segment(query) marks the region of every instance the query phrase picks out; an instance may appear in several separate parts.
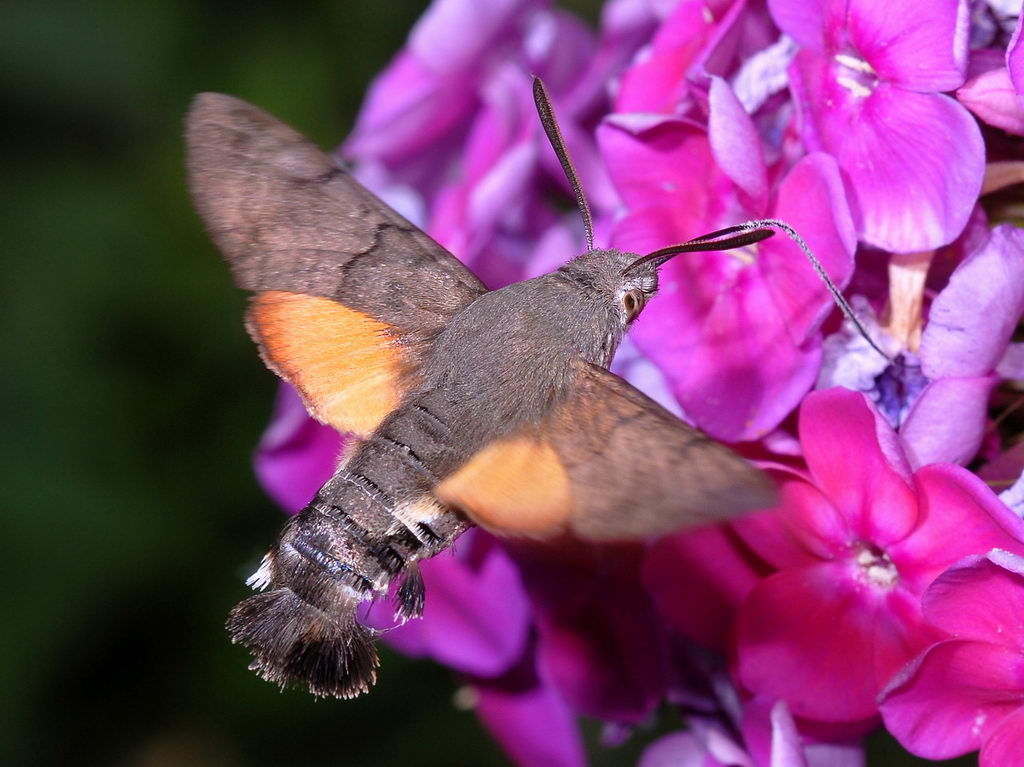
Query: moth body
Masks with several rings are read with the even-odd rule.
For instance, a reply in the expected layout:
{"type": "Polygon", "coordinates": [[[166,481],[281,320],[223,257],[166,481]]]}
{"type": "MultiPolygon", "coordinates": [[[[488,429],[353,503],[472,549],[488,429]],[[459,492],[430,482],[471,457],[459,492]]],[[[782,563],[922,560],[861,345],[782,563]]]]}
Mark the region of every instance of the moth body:
{"type": "MultiPolygon", "coordinates": [[[[245,323],[267,366],[297,390],[313,418],[358,438],[333,475],[283,531],[249,584],[261,591],[236,605],[227,624],[233,640],[250,648],[258,674],[281,685],[305,682],[314,695],[354,697],[375,681],[377,660],[372,632],[357,619],[359,605],[394,592],[398,617],[415,619],[423,610],[424,590],[417,563],[446,550],[471,523],[500,534],[545,540],[571,535],[597,541],[639,539],[714,521],[773,504],[773,485],[741,458],[705,437],[607,369],[622,338],[657,289],[657,267],[677,253],[705,247],[701,240],[642,255],[593,248],[589,215],[539,81],[538,109],[582,206],[590,249],[555,272],[492,291],[442,247],[383,203],[296,132],[250,104],[221,94],[198,95],[188,118],[189,172],[194,201],[241,287],[254,293],[245,323]]],[[[744,233],[726,242],[730,248],[755,242],[764,236],[744,233]]]]}

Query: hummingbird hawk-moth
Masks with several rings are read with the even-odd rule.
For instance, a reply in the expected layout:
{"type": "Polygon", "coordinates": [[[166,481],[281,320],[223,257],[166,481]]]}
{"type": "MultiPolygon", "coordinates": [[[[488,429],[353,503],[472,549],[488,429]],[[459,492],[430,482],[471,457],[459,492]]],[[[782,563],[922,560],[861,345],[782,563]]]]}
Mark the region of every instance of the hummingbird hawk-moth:
{"type": "Polygon", "coordinates": [[[306,507],[289,521],[249,584],[260,591],[233,608],[227,626],[233,640],[250,648],[259,675],[281,685],[304,681],[314,695],[348,698],[366,691],[376,678],[377,657],[372,632],[356,619],[359,604],[394,592],[397,617],[415,619],[423,610],[424,589],[417,563],[446,549],[473,523],[502,535],[549,539],[566,534],[596,541],[635,539],[714,521],[773,504],[772,484],[745,460],[699,433],[607,369],[621,339],[658,288],[658,266],[680,252],[745,246],[772,234],[754,224],[731,228],[646,255],[594,248],[589,211],[541,82],[535,79],[534,90],[542,122],[577,197],[590,247],[555,272],[491,291],[449,252],[382,202],[306,139],[265,112],[231,96],[209,93],[198,95],[187,118],[188,168],[194,201],[240,288],[254,292],[245,323],[267,366],[297,390],[313,418],[361,438],[306,507]]]}

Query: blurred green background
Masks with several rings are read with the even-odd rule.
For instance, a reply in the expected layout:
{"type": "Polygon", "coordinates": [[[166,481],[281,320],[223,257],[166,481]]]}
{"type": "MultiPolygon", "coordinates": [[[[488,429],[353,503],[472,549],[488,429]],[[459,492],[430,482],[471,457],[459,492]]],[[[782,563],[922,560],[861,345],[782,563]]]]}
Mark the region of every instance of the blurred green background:
{"type": "MultiPolygon", "coordinates": [[[[263,368],[241,325],[244,297],[235,289],[188,201],[183,166],[182,119],[193,93],[217,89],[249,99],[296,126],[324,147],[337,145],[349,130],[367,84],[395,53],[426,4],[410,0],[211,4],[185,0],[44,3],[7,0],[0,9],[0,76],[5,104],[2,200],[4,269],[0,315],[6,353],[1,461],[4,587],[0,596],[0,763],[111,765],[498,765],[506,762],[472,715],[452,705],[457,682],[445,669],[385,652],[381,680],[373,694],[349,702],[315,701],[302,692],[280,693],[247,670],[247,652],[229,644],[222,626],[228,609],[246,592],[242,584],[281,525],[282,514],[261,492],[250,470],[250,454],[269,413],[276,381],[263,368]]],[[[595,763],[633,763],[636,744],[600,754],[595,763]]],[[[600,2],[582,0],[568,5],[594,21],[600,2]]],[[[895,763],[880,740],[872,764],[895,763]]]]}

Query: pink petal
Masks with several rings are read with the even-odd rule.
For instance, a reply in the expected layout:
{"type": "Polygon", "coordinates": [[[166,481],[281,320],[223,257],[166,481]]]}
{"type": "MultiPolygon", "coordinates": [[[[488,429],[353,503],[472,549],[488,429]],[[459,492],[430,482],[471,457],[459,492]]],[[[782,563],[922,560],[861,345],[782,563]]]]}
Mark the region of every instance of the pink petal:
{"type": "Polygon", "coordinates": [[[261,484],[269,495],[288,512],[294,513],[306,506],[319,489],[332,475],[338,463],[344,441],[333,428],[318,423],[308,416],[304,406],[292,387],[282,383],[279,387],[273,415],[260,441],[253,459],[255,472],[261,484]]]}
{"type": "Polygon", "coordinates": [[[922,370],[929,378],[985,376],[993,371],[1003,355],[1024,310],[1024,230],[1005,224],[994,228],[988,241],[973,252],[954,270],[947,285],[933,302],[921,343],[922,370]]]}
{"type": "Polygon", "coordinates": [[[1021,756],[1024,752],[1024,707],[1020,707],[1001,722],[982,747],[979,759],[979,767],[1012,767],[1019,762],[1021,756]]]}
{"type": "Polygon", "coordinates": [[[1016,135],[1024,135],[1024,105],[1014,87],[1007,69],[1001,67],[983,73],[971,79],[955,92],[957,100],[979,118],[990,125],[1016,135]]]}
{"type": "MultiPolygon", "coordinates": [[[[495,676],[507,670],[524,653],[530,630],[530,608],[516,567],[501,547],[493,544],[488,547],[481,563],[475,564],[462,557],[443,554],[423,563],[421,567],[426,588],[426,601],[421,625],[433,658],[439,662],[458,670],[486,677],[495,676]]],[[[471,542],[461,540],[460,548],[471,542]]]]}
{"type": "Polygon", "coordinates": [[[409,39],[409,49],[429,67],[435,77],[463,71],[479,66],[481,60],[493,49],[496,38],[515,35],[523,17],[531,5],[538,5],[534,0],[491,0],[486,3],[468,2],[464,0],[434,0],[411,32],[409,39]]]}
{"type": "Polygon", "coordinates": [[[800,433],[809,469],[816,483],[845,518],[853,532],[883,548],[905,537],[918,522],[917,502],[907,481],[888,461],[880,446],[879,432],[891,435],[891,429],[875,413],[863,394],[837,388],[812,393],[805,400],[800,412],[800,433]]]}
{"type": "Polygon", "coordinates": [[[925,644],[919,617],[914,614],[916,600],[899,590],[887,592],[862,585],[844,563],[836,562],[783,571],[759,583],[740,607],[737,625],[738,673],[743,684],[754,692],[785,700],[795,715],[828,722],[844,722],[865,719],[875,714],[875,695],[888,679],[925,644]]]}
{"type": "Polygon", "coordinates": [[[475,182],[492,170],[506,152],[520,144],[532,141],[539,127],[529,81],[524,77],[520,68],[510,62],[504,62],[492,71],[482,89],[482,102],[476,116],[464,149],[464,168],[462,176],[475,182]]]}
{"type": "Polygon", "coordinates": [[[872,67],[880,79],[916,91],[947,91],[955,89],[963,82],[967,61],[970,18],[968,0],[933,0],[927,3],[892,3],[885,0],[850,0],[847,7],[847,33],[853,46],[872,67]]]}
{"type": "Polygon", "coordinates": [[[768,189],[767,171],[757,129],[726,81],[718,77],[712,77],[709,95],[708,135],[712,152],[718,165],[727,176],[750,197],[754,211],[762,211],[766,209],[768,189]]]}
{"type": "MultiPolygon", "coordinates": [[[[998,550],[989,554],[966,557],[942,573],[929,587],[922,600],[922,608],[927,621],[956,637],[1001,645],[1024,652],[1024,558],[998,550]]],[[[1024,677],[1019,682],[1024,693],[1024,677]]]]}
{"type": "Polygon", "coordinates": [[[915,474],[920,508],[920,523],[913,534],[886,548],[900,572],[900,578],[913,590],[920,592],[949,565],[967,555],[984,553],[995,547],[1017,553],[1024,553],[1021,520],[1000,501],[986,484],[966,469],[949,464],[935,464],[923,468],[915,474]]]}
{"type": "Polygon", "coordinates": [[[824,54],[826,44],[825,35],[827,27],[839,26],[844,22],[843,13],[845,3],[827,2],[806,2],[806,0],[769,0],[768,5],[772,17],[778,26],[788,35],[793,38],[805,49],[824,54]]]}
{"type": "MultiPolygon", "coordinates": [[[[841,289],[845,287],[853,271],[856,235],[839,172],[834,160],[824,153],[813,153],[799,160],[780,184],[772,215],[785,221],[800,233],[834,283],[841,289]]],[[[771,289],[778,311],[786,320],[792,338],[797,344],[806,339],[834,309],[833,298],[799,247],[787,237],[781,234],[759,245],[758,264],[771,289]]]]}
{"type": "Polygon", "coordinates": [[[977,749],[1003,718],[1017,710],[1022,703],[1021,682],[1024,665],[1019,653],[997,645],[964,640],[947,640],[934,645],[902,672],[882,694],[880,707],[887,729],[912,753],[931,759],[945,759],[977,749]]]}
{"type": "Polygon", "coordinates": [[[708,767],[706,759],[706,749],[699,741],[694,733],[689,731],[678,731],[661,737],[646,748],[640,758],[637,767],[708,767]]]}
{"type": "Polygon", "coordinates": [[[714,20],[708,20],[704,3],[682,2],[658,29],[647,58],[635,64],[623,74],[615,103],[615,112],[634,112],[673,113],[687,86],[685,76],[704,44],[714,20]]]}
{"type": "Polygon", "coordinates": [[[438,78],[416,57],[408,51],[404,51],[373,81],[354,129],[344,146],[345,153],[352,156],[382,158],[394,163],[416,155],[465,119],[476,99],[475,89],[463,79],[458,77],[438,78]]]}
{"type": "Polygon", "coordinates": [[[724,649],[727,636],[731,630],[737,606],[767,570],[731,530],[723,526],[714,526],[665,537],[657,541],[644,558],[642,580],[661,614],[673,629],[707,647],[724,649]]]}
{"type": "MultiPolygon", "coordinates": [[[[767,285],[756,269],[746,268],[739,272],[732,287],[724,284],[703,324],[700,343],[690,351],[685,373],[678,375],[676,361],[651,344],[651,337],[645,332],[636,333],[637,343],[656,362],[662,365],[684,410],[701,429],[718,439],[733,442],[757,439],[776,427],[795,407],[814,383],[821,358],[820,338],[813,338],[798,347],[791,343],[784,320],[777,312],[767,285]]],[[[663,297],[660,303],[670,309],[669,297],[663,297]]]]}
{"type": "Polygon", "coordinates": [[[776,701],[760,696],[756,696],[744,705],[743,718],[741,725],[743,736],[755,764],[776,767],[809,767],[801,738],[789,709],[784,701],[776,701]]]}
{"type": "Polygon", "coordinates": [[[713,194],[722,184],[713,180],[722,175],[716,166],[706,133],[681,120],[669,118],[640,125],[614,115],[604,120],[597,133],[599,146],[613,182],[628,209],[641,210],[650,207],[662,207],[672,212],[673,219],[679,222],[669,241],[661,243],[660,247],[697,235],[698,222],[706,221],[710,217],[705,211],[713,194]]]}
{"type": "Polygon", "coordinates": [[[735,736],[720,720],[695,716],[687,718],[686,723],[696,735],[698,740],[706,752],[705,767],[757,767],[752,758],[742,744],[736,742],[735,736]]]}
{"type": "Polygon", "coordinates": [[[774,767],[808,767],[808,760],[805,754],[801,739],[792,715],[784,701],[778,701],[771,707],[770,718],[772,729],[772,737],[770,757],[770,764],[774,767]]]}
{"type": "Polygon", "coordinates": [[[816,487],[804,479],[783,476],[777,471],[771,473],[779,487],[778,511],[753,514],[734,521],[731,525],[753,551],[771,565],[779,569],[812,565],[832,558],[854,538],[848,524],[828,498],[816,487]]]}
{"type": "Polygon", "coordinates": [[[908,91],[883,81],[866,96],[852,93],[832,78],[827,61],[805,51],[798,54],[790,70],[791,85],[803,118],[804,141],[810,150],[823,149],[835,157],[844,176],[852,210],[862,241],[893,252],[912,252],[935,248],[953,241],[965,227],[981,188],[984,166],[984,145],[976,123],[963,107],[944,95],[908,91]]]}
{"type": "Polygon", "coordinates": [[[1024,96],[1024,37],[1022,33],[1024,26],[1018,22],[1007,48],[1006,57],[1006,64],[1010,79],[1018,95],[1024,96]]]}
{"type": "Polygon", "coordinates": [[[915,401],[899,430],[912,466],[916,468],[933,463],[948,462],[966,465],[976,454],[982,442],[987,422],[987,411],[989,396],[997,381],[994,376],[977,378],[946,378],[930,382],[915,401]]]}
{"type": "Polygon", "coordinates": [[[663,628],[653,604],[638,582],[642,550],[639,546],[597,546],[578,544],[577,550],[523,545],[516,546],[516,559],[521,568],[532,603],[538,639],[538,665],[541,674],[576,711],[599,718],[634,725],[647,718],[664,693],[667,682],[663,628]]]}
{"type": "MultiPolygon", "coordinates": [[[[520,18],[526,18],[526,30],[523,42],[523,54],[529,71],[541,77],[551,93],[560,94],[573,91],[587,78],[588,70],[597,55],[597,42],[592,28],[577,15],[555,8],[545,8],[534,14],[521,14],[520,18]]],[[[572,110],[563,107],[557,111],[561,119],[571,122],[572,110]]]]}
{"type": "Polygon", "coordinates": [[[474,688],[478,696],[476,711],[478,716],[515,764],[521,767],[585,767],[587,762],[581,736],[574,713],[556,693],[533,676],[532,680],[513,679],[509,682],[480,682],[474,688]]]}

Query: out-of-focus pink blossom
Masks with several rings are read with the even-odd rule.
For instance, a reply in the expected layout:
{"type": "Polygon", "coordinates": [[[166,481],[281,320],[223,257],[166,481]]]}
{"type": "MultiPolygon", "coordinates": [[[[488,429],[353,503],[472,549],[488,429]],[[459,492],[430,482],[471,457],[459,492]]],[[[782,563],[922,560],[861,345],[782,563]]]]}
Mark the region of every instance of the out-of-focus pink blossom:
{"type": "Polygon", "coordinates": [[[261,484],[274,501],[289,513],[296,513],[306,506],[320,487],[332,474],[338,462],[345,441],[337,431],[314,421],[308,414],[301,400],[293,388],[286,384],[280,384],[273,414],[254,455],[254,467],[261,484]]]}
{"type": "Polygon", "coordinates": [[[771,573],[771,568],[750,550],[729,526],[715,526],[667,536],[654,543],[648,552],[643,565],[643,581],[667,624],[682,635],[703,645],[723,651],[727,649],[738,606],[761,578],[771,573]]]}
{"type": "Polygon", "coordinates": [[[911,752],[932,759],[949,758],[981,748],[980,767],[1014,767],[1020,763],[1024,745],[1024,557],[996,548],[987,554],[970,556],[951,567],[932,583],[923,597],[924,618],[950,638],[935,643],[908,665],[882,693],[880,707],[886,726],[911,752]]]}
{"type": "Polygon", "coordinates": [[[532,656],[527,656],[521,664],[500,678],[473,681],[471,688],[476,696],[475,711],[515,764],[521,767],[585,767],[587,761],[575,713],[569,704],[548,684],[538,676],[532,656]]]}
{"type": "Polygon", "coordinates": [[[821,0],[772,0],[768,3],[776,23],[803,47],[790,70],[794,98],[801,114],[803,142],[809,151],[822,150],[835,156],[850,194],[851,207],[861,240],[896,253],[931,249],[951,242],[965,226],[981,187],[985,154],[981,135],[971,116],[956,101],[938,92],[953,90],[962,84],[966,70],[969,16],[967,0],[938,0],[928,3],[893,3],[882,0],[852,0],[840,3],[821,0]]]}
{"type": "Polygon", "coordinates": [[[541,673],[575,710],[609,721],[638,725],[650,715],[667,690],[667,651],[664,632],[655,609],[639,580],[643,549],[636,545],[606,546],[579,544],[569,547],[515,546],[513,556],[520,566],[533,609],[538,637],[537,658],[541,673]]]}
{"type": "Polygon", "coordinates": [[[756,697],[743,704],[738,720],[729,726],[720,719],[696,716],[687,717],[688,730],[669,734],[654,742],[645,751],[637,767],[803,767],[863,767],[865,754],[856,743],[818,743],[802,738],[785,702],[756,697]]]}
{"type": "Polygon", "coordinates": [[[737,624],[738,673],[743,684],[754,692],[785,700],[797,716],[827,722],[868,722],[877,714],[876,695],[905,663],[935,639],[935,632],[921,617],[920,596],[941,571],[963,556],[997,547],[1024,553],[1022,522],[976,476],[957,466],[939,463],[912,472],[898,437],[861,394],[839,389],[810,393],[800,409],[800,435],[809,472],[776,469],[781,485],[780,511],[733,523],[749,547],[779,570],[756,585],[739,608],[737,624]]]}

